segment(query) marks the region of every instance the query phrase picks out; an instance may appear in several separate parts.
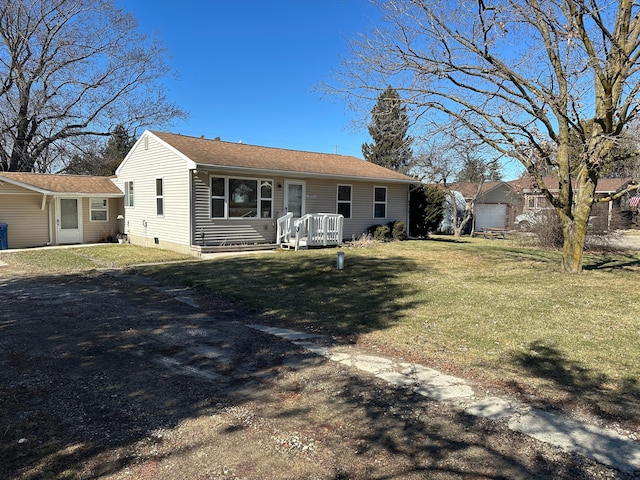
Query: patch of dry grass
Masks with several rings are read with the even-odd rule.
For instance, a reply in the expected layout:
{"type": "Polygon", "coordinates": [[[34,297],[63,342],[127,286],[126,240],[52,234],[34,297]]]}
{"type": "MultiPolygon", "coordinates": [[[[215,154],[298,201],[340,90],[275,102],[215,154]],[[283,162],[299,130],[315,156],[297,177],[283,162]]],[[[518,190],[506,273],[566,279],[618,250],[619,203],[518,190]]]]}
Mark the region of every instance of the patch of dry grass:
{"type": "Polygon", "coordinates": [[[125,267],[138,264],[187,260],[193,257],[158,249],[145,248],[128,244],[106,244],[93,246],[70,248],[58,248],[23,250],[15,252],[9,251],[0,252],[0,260],[15,268],[25,272],[46,274],[51,273],[69,273],[85,271],[107,267],[125,267]]]}

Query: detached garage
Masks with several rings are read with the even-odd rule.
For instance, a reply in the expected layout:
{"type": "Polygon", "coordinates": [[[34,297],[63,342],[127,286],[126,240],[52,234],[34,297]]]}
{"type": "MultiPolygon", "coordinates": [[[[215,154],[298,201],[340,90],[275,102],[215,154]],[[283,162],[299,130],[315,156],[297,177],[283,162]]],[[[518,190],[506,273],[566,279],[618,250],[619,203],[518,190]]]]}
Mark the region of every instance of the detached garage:
{"type": "Polygon", "coordinates": [[[488,228],[510,229],[513,224],[515,218],[515,214],[519,200],[519,196],[511,185],[505,182],[486,182],[481,185],[474,183],[457,183],[448,187],[452,190],[460,193],[466,201],[474,204],[473,213],[473,220],[472,231],[481,231],[488,228]]]}
{"type": "Polygon", "coordinates": [[[25,248],[49,245],[88,243],[101,242],[119,233],[118,216],[123,210],[123,192],[107,177],[43,174],[15,172],[0,172],[0,224],[6,224],[7,248],[25,248]]]}
{"type": "Polygon", "coordinates": [[[507,225],[508,215],[508,204],[486,204],[482,203],[475,205],[474,227],[472,231],[480,231],[487,228],[494,228],[507,229],[511,227],[507,225]]]}

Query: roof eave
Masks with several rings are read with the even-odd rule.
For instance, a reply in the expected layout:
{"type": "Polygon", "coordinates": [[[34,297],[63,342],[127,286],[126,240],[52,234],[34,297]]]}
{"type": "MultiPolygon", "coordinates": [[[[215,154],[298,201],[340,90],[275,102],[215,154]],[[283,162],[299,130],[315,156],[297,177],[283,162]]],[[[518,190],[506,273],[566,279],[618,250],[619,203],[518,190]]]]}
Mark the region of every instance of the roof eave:
{"type": "Polygon", "coordinates": [[[47,194],[57,197],[73,197],[94,198],[98,197],[105,198],[120,198],[124,197],[124,193],[114,193],[94,192],[90,193],[68,192],[51,192],[47,194]]]}
{"type": "Polygon", "coordinates": [[[55,192],[41,188],[34,185],[23,182],[10,178],[0,175],[0,181],[9,183],[19,187],[34,191],[38,193],[50,195],[57,193],[55,192]]]}
{"type": "Polygon", "coordinates": [[[254,175],[261,176],[266,174],[270,175],[310,177],[317,178],[326,178],[355,181],[383,182],[388,183],[399,183],[406,184],[419,183],[420,181],[416,179],[396,179],[380,177],[366,177],[354,175],[341,175],[324,173],[271,169],[261,169],[250,167],[231,166],[221,165],[213,165],[205,163],[198,163],[196,167],[208,170],[226,170],[243,171],[254,175]]]}

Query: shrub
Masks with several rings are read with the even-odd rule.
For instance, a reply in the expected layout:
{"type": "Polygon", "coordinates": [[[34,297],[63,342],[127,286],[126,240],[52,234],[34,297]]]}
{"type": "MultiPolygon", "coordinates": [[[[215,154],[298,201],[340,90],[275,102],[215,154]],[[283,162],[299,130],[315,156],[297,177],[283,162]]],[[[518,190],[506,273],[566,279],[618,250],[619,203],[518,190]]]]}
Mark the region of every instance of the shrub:
{"type": "Polygon", "coordinates": [[[390,233],[391,231],[388,225],[378,225],[373,234],[374,240],[383,242],[387,241],[390,237],[390,233]]]}
{"type": "Polygon", "coordinates": [[[546,217],[545,221],[542,221],[531,226],[531,232],[537,239],[541,247],[555,249],[563,247],[563,234],[559,219],[556,214],[551,214],[546,217]]]}
{"type": "Polygon", "coordinates": [[[400,221],[394,221],[387,224],[390,230],[391,238],[398,241],[406,240],[407,236],[406,227],[405,223],[400,221]]]}
{"type": "Polygon", "coordinates": [[[367,228],[366,234],[371,235],[369,236],[373,237],[376,231],[382,225],[378,224],[374,224],[367,228]]]}
{"type": "Polygon", "coordinates": [[[406,226],[404,222],[398,221],[393,221],[385,225],[376,224],[368,227],[366,234],[372,237],[374,241],[384,242],[394,240],[405,240],[407,237],[406,226]]]}
{"type": "Polygon", "coordinates": [[[445,193],[439,186],[421,185],[410,192],[410,234],[414,237],[427,237],[429,233],[437,230],[443,218],[444,212],[445,193]]]}

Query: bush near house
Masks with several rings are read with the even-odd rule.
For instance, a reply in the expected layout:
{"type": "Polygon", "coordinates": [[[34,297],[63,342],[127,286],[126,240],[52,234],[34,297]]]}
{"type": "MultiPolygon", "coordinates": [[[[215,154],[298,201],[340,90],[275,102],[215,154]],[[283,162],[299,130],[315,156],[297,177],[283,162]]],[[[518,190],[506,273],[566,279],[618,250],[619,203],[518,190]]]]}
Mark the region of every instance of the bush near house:
{"type": "Polygon", "coordinates": [[[399,241],[406,240],[407,238],[406,226],[404,222],[398,221],[392,221],[385,225],[376,224],[371,226],[367,229],[367,233],[371,235],[374,240],[382,242],[393,241],[399,241]]]}

